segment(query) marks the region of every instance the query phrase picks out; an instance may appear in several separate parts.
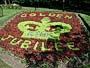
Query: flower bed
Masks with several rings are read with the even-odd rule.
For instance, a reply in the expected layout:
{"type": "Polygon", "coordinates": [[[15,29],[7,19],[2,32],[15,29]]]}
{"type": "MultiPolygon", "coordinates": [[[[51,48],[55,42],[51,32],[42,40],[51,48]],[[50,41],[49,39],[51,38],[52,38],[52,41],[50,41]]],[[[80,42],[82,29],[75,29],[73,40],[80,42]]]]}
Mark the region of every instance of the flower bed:
{"type": "Polygon", "coordinates": [[[79,23],[81,22],[80,21],[76,15],[76,14],[71,13],[55,12],[23,12],[16,16],[15,18],[8,22],[8,23],[4,28],[0,30],[0,47],[5,48],[7,50],[13,52],[15,56],[19,56],[20,58],[24,58],[29,59],[31,63],[40,63],[40,64],[44,62],[48,62],[50,63],[54,62],[67,60],[66,56],[67,57],[70,57],[68,58],[75,56],[79,56],[84,53],[87,48],[89,44],[85,39],[86,37],[85,33],[83,29],[83,25],[79,23]]]}

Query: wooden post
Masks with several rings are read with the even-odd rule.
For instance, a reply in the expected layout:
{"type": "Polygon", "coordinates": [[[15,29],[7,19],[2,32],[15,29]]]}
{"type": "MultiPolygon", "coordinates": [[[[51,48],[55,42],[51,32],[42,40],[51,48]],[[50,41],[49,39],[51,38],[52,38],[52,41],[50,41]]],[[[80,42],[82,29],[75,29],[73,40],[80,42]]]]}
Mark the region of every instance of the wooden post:
{"type": "Polygon", "coordinates": [[[65,4],[65,0],[63,0],[63,11],[64,13],[65,4]]]}
{"type": "Polygon", "coordinates": [[[33,0],[35,8],[35,12],[36,10],[36,0],[33,0]]]}

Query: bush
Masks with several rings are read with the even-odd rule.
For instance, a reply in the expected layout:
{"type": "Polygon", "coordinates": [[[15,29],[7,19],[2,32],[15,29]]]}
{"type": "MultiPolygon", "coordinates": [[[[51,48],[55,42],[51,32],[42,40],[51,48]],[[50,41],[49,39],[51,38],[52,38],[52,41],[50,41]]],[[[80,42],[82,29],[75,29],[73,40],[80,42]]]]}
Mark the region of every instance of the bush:
{"type": "Polygon", "coordinates": [[[1,4],[2,8],[7,9],[21,9],[22,7],[18,5],[17,6],[13,6],[12,4],[10,5],[2,5],[1,4]]]}

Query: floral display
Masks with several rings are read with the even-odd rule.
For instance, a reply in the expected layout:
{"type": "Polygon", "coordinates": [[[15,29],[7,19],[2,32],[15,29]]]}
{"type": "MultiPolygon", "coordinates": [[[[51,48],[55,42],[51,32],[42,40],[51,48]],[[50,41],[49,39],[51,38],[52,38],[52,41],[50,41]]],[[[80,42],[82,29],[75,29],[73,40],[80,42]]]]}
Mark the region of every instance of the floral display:
{"type": "Polygon", "coordinates": [[[79,56],[83,54],[89,45],[85,39],[86,39],[86,34],[85,36],[84,28],[76,14],[71,13],[55,12],[23,12],[21,13],[7,23],[4,28],[0,30],[0,47],[1,47],[7,50],[7,51],[11,51],[14,55],[19,57],[21,58],[25,58],[29,60],[32,64],[41,64],[45,62],[52,63],[56,62],[61,61],[67,60],[67,56],[69,58],[75,56],[79,56]]]}

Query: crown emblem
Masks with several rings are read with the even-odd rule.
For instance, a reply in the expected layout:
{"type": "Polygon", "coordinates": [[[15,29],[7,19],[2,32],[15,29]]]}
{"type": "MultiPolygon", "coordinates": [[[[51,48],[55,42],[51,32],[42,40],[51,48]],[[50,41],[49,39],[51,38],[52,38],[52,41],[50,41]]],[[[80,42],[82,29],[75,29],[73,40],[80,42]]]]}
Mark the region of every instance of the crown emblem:
{"type": "Polygon", "coordinates": [[[41,39],[45,40],[50,39],[59,39],[60,35],[61,34],[65,33],[70,32],[71,28],[72,29],[71,25],[67,24],[63,22],[51,22],[51,19],[48,17],[44,17],[43,20],[42,18],[40,22],[33,21],[29,21],[19,22],[18,27],[18,29],[22,32],[23,32],[22,36],[20,37],[24,38],[28,38],[41,39]]]}

